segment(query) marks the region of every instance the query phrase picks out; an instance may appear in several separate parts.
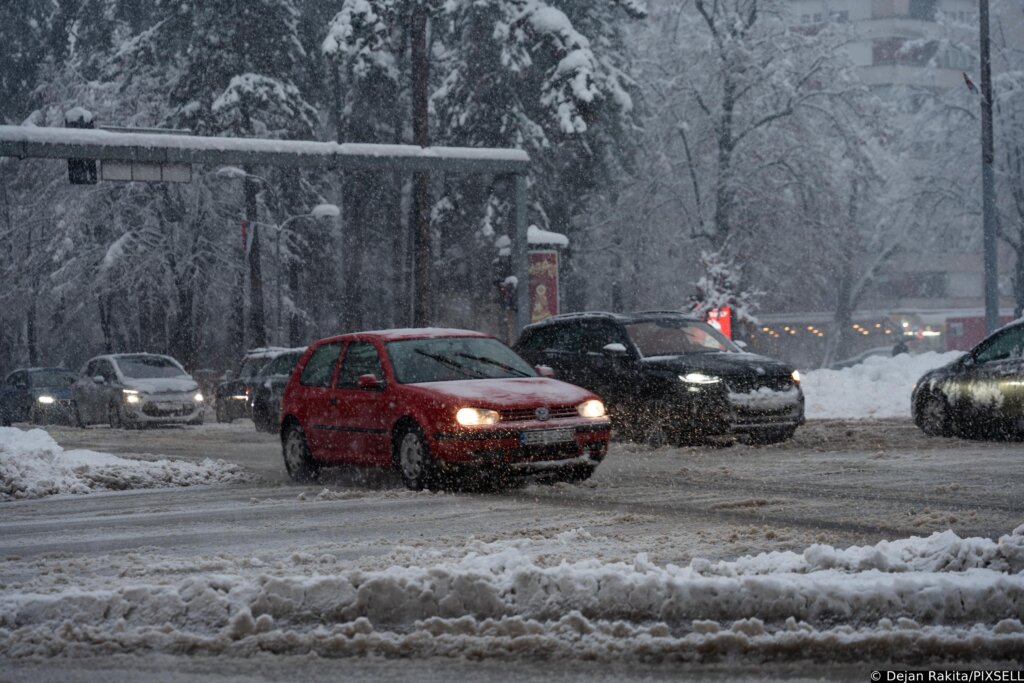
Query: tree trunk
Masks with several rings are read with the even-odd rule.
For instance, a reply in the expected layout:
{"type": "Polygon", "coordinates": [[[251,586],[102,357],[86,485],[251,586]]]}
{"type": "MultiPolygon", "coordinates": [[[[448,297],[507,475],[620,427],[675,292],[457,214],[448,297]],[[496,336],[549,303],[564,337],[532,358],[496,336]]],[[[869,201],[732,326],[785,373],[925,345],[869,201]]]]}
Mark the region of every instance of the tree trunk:
{"type": "Polygon", "coordinates": [[[250,326],[254,345],[258,347],[266,346],[266,328],[263,295],[260,242],[257,218],[257,207],[256,202],[257,188],[254,180],[246,178],[244,187],[245,191],[246,218],[251,235],[248,259],[250,278],[249,284],[250,316],[250,326]]]}
{"type": "MultiPolygon", "coordinates": [[[[428,172],[416,172],[414,180],[415,266],[416,289],[414,311],[414,326],[426,326],[431,323],[433,298],[432,287],[432,269],[433,251],[430,215],[430,178],[428,172]]],[[[413,8],[411,32],[413,121],[414,144],[424,147],[430,146],[428,111],[429,101],[428,97],[429,59],[427,49],[427,9],[423,3],[417,2],[413,8]]]]}

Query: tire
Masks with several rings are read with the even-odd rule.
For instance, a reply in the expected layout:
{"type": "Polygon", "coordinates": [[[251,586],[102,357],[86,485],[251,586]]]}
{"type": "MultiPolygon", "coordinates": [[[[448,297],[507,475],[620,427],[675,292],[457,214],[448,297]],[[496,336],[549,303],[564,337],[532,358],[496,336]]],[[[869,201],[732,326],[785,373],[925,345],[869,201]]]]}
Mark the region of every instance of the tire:
{"type": "Polygon", "coordinates": [[[85,429],[86,425],[82,418],[77,402],[72,402],[71,409],[73,422],[76,427],[85,429]]]}
{"type": "Polygon", "coordinates": [[[756,445],[769,445],[782,443],[791,439],[796,431],[796,427],[784,427],[786,428],[768,429],[750,433],[749,437],[749,443],[756,445]]]}
{"type": "Polygon", "coordinates": [[[309,483],[317,478],[321,469],[321,464],[312,457],[302,429],[298,424],[293,423],[287,426],[282,437],[282,453],[286,469],[292,480],[298,483],[309,483]]]}
{"type": "Polygon", "coordinates": [[[267,433],[275,431],[265,408],[259,405],[253,407],[252,417],[255,429],[260,432],[267,432],[267,433]]]}
{"type": "Polygon", "coordinates": [[[29,409],[28,420],[30,424],[35,425],[41,425],[47,422],[41,418],[37,410],[34,407],[29,409]]]}
{"type": "Polygon", "coordinates": [[[414,491],[419,491],[425,488],[433,487],[436,483],[436,467],[430,452],[429,446],[423,433],[417,426],[407,426],[398,431],[395,438],[393,455],[395,467],[407,488],[414,491]]]}
{"type": "Polygon", "coordinates": [[[919,403],[915,420],[924,433],[933,436],[940,436],[947,437],[953,435],[953,427],[948,404],[942,394],[929,394],[919,403]]]}

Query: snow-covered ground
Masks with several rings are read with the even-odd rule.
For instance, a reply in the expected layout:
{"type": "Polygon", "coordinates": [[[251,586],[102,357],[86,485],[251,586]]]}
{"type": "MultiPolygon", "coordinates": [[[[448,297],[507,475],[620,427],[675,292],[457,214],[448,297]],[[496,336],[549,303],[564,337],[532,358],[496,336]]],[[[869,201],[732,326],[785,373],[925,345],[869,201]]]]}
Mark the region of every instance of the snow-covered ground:
{"type": "Polygon", "coordinates": [[[816,543],[801,552],[776,552],[718,562],[696,559],[687,566],[656,565],[640,554],[630,562],[550,561],[558,547],[590,542],[590,533],[577,529],[540,543],[525,539],[475,545],[458,560],[431,562],[431,553],[421,553],[418,561],[374,571],[343,569],[332,556],[296,555],[275,567],[247,558],[218,557],[218,564],[180,579],[181,567],[143,566],[113,587],[81,577],[74,586],[39,592],[0,592],[0,651],[14,657],[132,653],[251,654],[413,657],[539,657],[607,660],[712,661],[723,657],[790,658],[848,661],[868,656],[915,660],[940,657],[1007,658],[1024,651],[1024,526],[998,540],[962,538],[951,532],[843,549],[816,543]]]}
{"type": "Polygon", "coordinates": [[[839,370],[822,369],[805,372],[802,384],[806,401],[806,414],[809,419],[861,419],[910,417],[910,394],[918,379],[928,371],[947,364],[960,357],[963,353],[954,351],[945,353],[929,352],[914,355],[906,354],[895,356],[874,356],[857,365],[839,370]]]}
{"type": "Polygon", "coordinates": [[[151,461],[125,458],[88,450],[65,450],[43,429],[24,430],[12,427],[0,427],[0,501],[41,497],[58,494],[80,494],[104,490],[118,490],[225,483],[245,479],[248,475],[238,466],[208,459],[198,463],[161,459],[151,461]]]}

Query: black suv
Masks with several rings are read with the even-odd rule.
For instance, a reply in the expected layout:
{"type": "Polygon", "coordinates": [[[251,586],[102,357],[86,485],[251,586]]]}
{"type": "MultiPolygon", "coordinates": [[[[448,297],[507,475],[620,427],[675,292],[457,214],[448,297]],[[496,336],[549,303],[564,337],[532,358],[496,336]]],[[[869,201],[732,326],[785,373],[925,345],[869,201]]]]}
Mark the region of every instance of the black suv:
{"type": "Polygon", "coordinates": [[[305,351],[305,347],[284,350],[262,366],[250,382],[249,401],[249,410],[257,431],[276,432],[278,428],[281,399],[291,373],[300,357],[305,351]]]}
{"type": "Polygon", "coordinates": [[[251,417],[250,410],[252,387],[262,369],[276,358],[291,349],[274,347],[252,349],[247,351],[240,362],[237,374],[226,374],[224,381],[217,386],[215,393],[215,414],[218,422],[230,422],[236,418],[251,417]]]}
{"type": "Polygon", "coordinates": [[[588,389],[604,398],[617,430],[630,438],[656,443],[684,443],[718,435],[744,434],[755,443],[770,443],[788,440],[804,419],[804,399],[796,370],[780,362],[744,351],[704,321],[679,312],[652,312],[621,314],[592,312],[554,316],[525,328],[515,348],[530,363],[549,366],[558,378],[588,389]]]}

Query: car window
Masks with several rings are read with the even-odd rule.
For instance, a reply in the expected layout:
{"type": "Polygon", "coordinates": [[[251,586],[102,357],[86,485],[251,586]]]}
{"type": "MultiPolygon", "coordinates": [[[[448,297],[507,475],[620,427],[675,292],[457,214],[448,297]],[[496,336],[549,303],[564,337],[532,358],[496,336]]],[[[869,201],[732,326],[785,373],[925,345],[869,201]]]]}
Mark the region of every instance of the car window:
{"type": "Polygon", "coordinates": [[[606,345],[613,343],[628,345],[629,340],[621,331],[617,325],[606,322],[592,322],[581,326],[581,332],[578,342],[578,349],[584,353],[600,353],[606,345]]]}
{"type": "Polygon", "coordinates": [[[42,370],[31,373],[32,386],[39,387],[58,388],[68,386],[76,380],[76,375],[70,371],[54,370],[42,370]]]}
{"type": "MultiPolygon", "coordinates": [[[[97,363],[97,373],[102,376],[108,382],[116,381],[117,377],[116,373],[111,362],[104,360],[97,363]]],[[[134,375],[125,374],[130,377],[134,376],[134,375]]]]}
{"type": "Polygon", "coordinates": [[[378,353],[373,344],[366,342],[352,342],[346,350],[336,386],[340,389],[353,389],[358,388],[358,377],[368,374],[373,374],[379,379],[383,379],[384,375],[378,353]]]}
{"type": "Polygon", "coordinates": [[[14,386],[16,383],[16,378],[17,372],[11,372],[5,379],[4,384],[10,386],[14,386]]]}
{"type": "Polygon", "coordinates": [[[557,341],[563,326],[546,326],[530,332],[527,337],[520,342],[520,347],[526,351],[540,351],[552,349],[557,349],[557,341]]]}
{"type": "Polygon", "coordinates": [[[994,338],[975,355],[976,362],[984,363],[1002,360],[1009,358],[1020,358],[1024,352],[1024,326],[1005,331],[994,338]]]}
{"type": "Polygon", "coordinates": [[[267,375],[286,375],[290,373],[301,354],[289,353],[277,357],[264,371],[262,374],[267,375]]]}
{"type": "MultiPolygon", "coordinates": [[[[121,356],[117,358],[117,363],[124,377],[139,379],[162,378],[170,378],[187,376],[187,372],[175,361],[168,357],[152,355],[134,355],[130,356],[121,356]]],[[[109,367],[109,363],[104,361],[105,366],[109,367]]],[[[113,379],[111,375],[107,380],[113,379]]]]}
{"type": "Polygon", "coordinates": [[[401,384],[494,378],[535,377],[537,372],[518,355],[498,340],[491,338],[467,337],[442,337],[389,342],[386,347],[397,381],[401,384]]]}
{"type": "Polygon", "coordinates": [[[263,367],[266,363],[266,358],[261,357],[259,358],[251,357],[244,360],[239,371],[239,378],[245,380],[251,379],[257,375],[261,367],[263,367]]]}
{"type": "Polygon", "coordinates": [[[695,353],[739,351],[737,347],[719,332],[706,323],[693,320],[659,320],[625,325],[629,338],[644,357],[662,356],[695,353]]]}
{"type": "Polygon", "coordinates": [[[316,387],[329,387],[331,378],[343,344],[339,342],[324,345],[318,348],[307,361],[300,378],[300,385],[316,387]]]}

